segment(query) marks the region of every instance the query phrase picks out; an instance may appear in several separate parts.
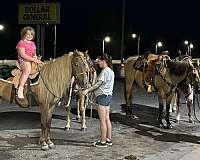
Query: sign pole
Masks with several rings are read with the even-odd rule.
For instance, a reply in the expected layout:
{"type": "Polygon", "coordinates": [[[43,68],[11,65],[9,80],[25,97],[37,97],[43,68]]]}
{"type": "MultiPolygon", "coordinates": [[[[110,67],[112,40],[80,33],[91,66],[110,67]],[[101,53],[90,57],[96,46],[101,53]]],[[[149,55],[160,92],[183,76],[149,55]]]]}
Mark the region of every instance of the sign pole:
{"type": "Polygon", "coordinates": [[[41,25],[37,24],[37,31],[36,29],[37,33],[37,56],[41,55],[41,51],[40,53],[41,50],[40,43],[40,37],[41,33],[40,30],[40,26],[41,25]]]}
{"type": "Polygon", "coordinates": [[[44,52],[45,38],[45,26],[43,23],[41,26],[41,54],[43,61],[44,59],[44,55],[45,57],[44,52]]]}

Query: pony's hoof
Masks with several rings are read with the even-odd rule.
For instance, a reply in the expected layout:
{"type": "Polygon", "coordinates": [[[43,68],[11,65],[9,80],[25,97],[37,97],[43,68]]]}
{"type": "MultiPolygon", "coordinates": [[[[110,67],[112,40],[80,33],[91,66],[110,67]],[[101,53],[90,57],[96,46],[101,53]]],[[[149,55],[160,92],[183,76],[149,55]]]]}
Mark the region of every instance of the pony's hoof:
{"type": "Polygon", "coordinates": [[[65,131],[69,131],[70,129],[70,127],[65,127],[64,129],[65,131]]]}
{"type": "Polygon", "coordinates": [[[53,142],[52,142],[48,144],[49,149],[55,149],[55,146],[53,142]]]}
{"type": "Polygon", "coordinates": [[[88,128],[81,128],[81,132],[82,130],[83,132],[88,130],[86,129],[88,128]]]}
{"type": "Polygon", "coordinates": [[[49,146],[46,144],[45,144],[41,146],[41,150],[46,151],[50,150],[49,149],[49,146]]]}

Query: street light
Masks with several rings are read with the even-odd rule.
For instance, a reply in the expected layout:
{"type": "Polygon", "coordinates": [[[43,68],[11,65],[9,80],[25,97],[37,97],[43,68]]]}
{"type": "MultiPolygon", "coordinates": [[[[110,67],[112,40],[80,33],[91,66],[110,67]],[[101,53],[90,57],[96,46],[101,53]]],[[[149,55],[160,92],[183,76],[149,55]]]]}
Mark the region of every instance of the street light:
{"type": "Polygon", "coordinates": [[[188,45],[189,43],[186,39],[184,42],[185,45],[188,45]]]}
{"type": "Polygon", "coordinates": [[[140,50],[140,34],[136,35],[138,34],[133,33],[132,36],[133,39],[136,39],[137,37],[137,50],[139,56],[140,50]]]}
{"type": "Polygon", "coordinates": [[[186,55],[190,55],[191,57],[191,51],[194,47],[194,45],[190,42],[187,40],[185,40],[184,43],[185,44],[187,48],[186,51],[186,55]]]}
{"type": "Polygon", "coordinates": [[[105,41],[107,43],[111,41],[111,38],[108,36],[106,36],[103,40],[103,53],[105,53],[105,41]]]}
{"type": "Polygon", "coordinates": [[[133,40],[134,39],[138,37],[137,36],[134,32],[132,35],[133,40]]]}
{"type": "Polygon", "coordinates": [[[160,41],[156,43],[156,55],[159,47],[160,49],[163,45],[164,44],[160,41]]]}
{"type": "Polygon", "coordinates": [[[190,53],[189,51],[190,55],[191,57],[192,48],[193,50],[194,46],[191,42],[189,46],[190,53]]]}
{"type": "Polygon", "coordinates": [[[4,30],[4,25],[0,24],[0,31],[4,30]]]}

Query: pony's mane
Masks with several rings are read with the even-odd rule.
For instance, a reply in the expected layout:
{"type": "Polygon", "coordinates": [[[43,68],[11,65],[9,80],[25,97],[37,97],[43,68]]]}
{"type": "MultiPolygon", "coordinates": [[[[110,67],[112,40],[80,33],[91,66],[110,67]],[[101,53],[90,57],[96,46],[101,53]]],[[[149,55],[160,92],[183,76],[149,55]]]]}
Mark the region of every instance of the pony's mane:
{"type": "Polygon", "coordinates": [[[73,55],[73,52],[68,53],[70,54],[65,54],[54,61],[47,64],[43,67],[40,74],[42,79],[50,91],[51,90],[56,96],[60,96],[61,97],[64,92],[67,88],[67,87],[70,82],[72,71],[71,63],[73,55]]]}
{"type": "Polygon", "coordinates": [[[171,60],[167,60],[166,63],[167,63],[167,67],[169,70],[170,74],[177,75],[179,76],[184,74],[191,66],[189,63],[185,62],[175,61],[171,60]]]}

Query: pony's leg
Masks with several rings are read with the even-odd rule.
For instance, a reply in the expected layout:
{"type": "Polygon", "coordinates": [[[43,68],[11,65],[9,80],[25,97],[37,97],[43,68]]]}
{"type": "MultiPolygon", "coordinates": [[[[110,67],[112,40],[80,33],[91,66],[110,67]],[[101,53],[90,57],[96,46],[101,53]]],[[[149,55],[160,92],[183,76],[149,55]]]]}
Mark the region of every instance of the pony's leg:
{"type": "Polygon", "coordinates": [[[71,105],[67,106],[66,107],[67,114],[66,118],[67,124],[66,122],[65,130],[70,130],[71,126],[71,117],[70,119],[71,111],[71,105]]]}
{"type": "Polygon", "coordinates": [[[81,131],[82,129],[83,131],[87,129],[86,122],[85,112],[86,110],[86,102],[85,104],[86,100],[86,96],[81,95],[80,98],[80,109],[82,117],[81,119],[82,119],[81,131]]]}
{"type": "Polygon", "coordinates": [[[158,94],[159,108],[158,119],[159,127],[164,128],[164,125],[162,121],[163,110],[164,106],[163,101],[164,103],[162,96],[158,94]]]}
{"type": "Polygon", "coordinates": [[[81,103],[80,105],[81,101],[81,96],[83,95],[79,95],[79,98],[77,100],[77,119],[80,124],[81,122],[81,118],[80,111],[80,107],[81,103]]]}
{"type": "Polygon", "coordinates": [[[173,94],[173,92],[171,95],[167,97],[166,102],[166,115],[165,119],[167,123],[167,129],[171,129],[172,127],[172,126],[170,122],[170,111],[169,113],[170,108],[170,104],[173,94]]]}
{"type": "Polygon", "coordinates": [[[192,116],[191,112],[192,114],[193,101],[193,91],[190,92],[192,93],[188,96],[187,100],[188,112],[189,119],[189,123],[193,123],[194,122],[192,116]]]}
{"type": "Polygon", "coordinates": [[[181,94],[179,90],[176,94],[177,96],[177,104],[176,117],[176,123],[179,123],[180,121],[180,94],[181,94]]]}
{"type": "Polygon", "coordinates": [[[177,102],[177,98],[176,100],[177,96],[176,94],[175,94],[172,99],[171,103],[170,104],[170,113],[174,112],[175,110],[176,112],[177,102]]]}
{"type": "Polygon", "coordinates": [[[48,134],[47,125],[47,115],[45,111],[41,111],[41,131],[40,138],[39,142],[41,146],[41,149],[46,151],[47,150],[49,149],[48,145],[46,141],[46,138],[48,134]]]}
{"type": "Polygon", "coordinates": [[[128,80],[126,78],[125,87],[125,94],[126,106],[125,111],[127,115],[131,115],[132,113],[132,109],[131,108],[132,104],[132,100],[133,88],[133,83],[134,79],[128,80]]]}
{"type": "Polygon", "coordinates": [[[47,126],[46,124],[47,128],[47,131],[46,142],[49,148],[51,149],[55,148],[55,146],[53,142],[51,140],[50,135],[50,131],[52,119],[52,113],[54,106],[52,106],[52,107],[49,111],[47,121],[47,126]]]}

